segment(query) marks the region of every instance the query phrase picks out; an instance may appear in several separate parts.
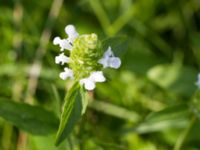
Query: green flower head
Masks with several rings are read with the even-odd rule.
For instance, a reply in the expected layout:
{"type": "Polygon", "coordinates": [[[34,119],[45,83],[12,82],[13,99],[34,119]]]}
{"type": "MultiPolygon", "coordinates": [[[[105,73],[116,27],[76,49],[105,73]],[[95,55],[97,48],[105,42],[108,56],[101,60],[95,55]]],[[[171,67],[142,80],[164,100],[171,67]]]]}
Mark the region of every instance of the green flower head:
{"type": "Polygon", "coordinates": [[[58,56],[56,56],[55,60],[56,64],[62,64],[60,65],[68,64],[68,66],[64,68],[64,72],[60,72],[60,78],[64,80],[68,78],[74,79],[79,81],[81,85],[85,85],[83,86],[88,90],[93,90],[95,87],[95,83],[98,82],[103,82],[106,80],[103,74],[102,69],[103,68],[111,67],[116,69],[120,67],[121,63],[121,60],[117,57],[115,57],[111,49],[111,47],[109,47],[105,53],[102,52],[100,40],[99,42],[98,37],[95,33],[79,35],[73,25],[69,25],[65,27],[65,32],[67,33],[68,37],[67,39],[62,39],[59,37],[55,37],[53,43],[60,46],[62,53],[58,56]],[[69,56],[65,56],[64,50],[69,50],[70,52],[69,56]]]}

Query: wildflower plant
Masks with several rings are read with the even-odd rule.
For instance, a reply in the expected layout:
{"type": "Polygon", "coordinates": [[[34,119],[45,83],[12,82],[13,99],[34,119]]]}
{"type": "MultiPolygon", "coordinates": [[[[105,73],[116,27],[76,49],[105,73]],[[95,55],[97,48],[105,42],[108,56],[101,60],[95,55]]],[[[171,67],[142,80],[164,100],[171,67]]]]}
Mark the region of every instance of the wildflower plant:
{"type": "Polygon", "coordinates": [[[105,82],[106,78],[104,75],[102,70],[105,68],[110,68],[117,69],[121,66],[121,62],[120,58],[115,56],[110,45],[107,49],[103,49],[102,43],[99,41],[98,37],[95,33],[79,35],[74,26],[72,25],[68,25],[65,27],[65,31],[69,38],[62,39],[59,37],[55,37],[53,41],[53,45],[59,45],[61,53],[55,57],[55,63],[63,66],[64,71],[60,73],[59,77],[63,80],[69,79],[74,80],[74,84],[69,90],[65,98],[65,102],[61,118],[59,129],[57,133],[57,137],[56,144],[58,144],[71,132],[72,128],[77,121],[84,112],[87,106],[87,101],[85,97],[86,91],[90,91],[95,89],[96,83],[101,82],[105,82]]]}

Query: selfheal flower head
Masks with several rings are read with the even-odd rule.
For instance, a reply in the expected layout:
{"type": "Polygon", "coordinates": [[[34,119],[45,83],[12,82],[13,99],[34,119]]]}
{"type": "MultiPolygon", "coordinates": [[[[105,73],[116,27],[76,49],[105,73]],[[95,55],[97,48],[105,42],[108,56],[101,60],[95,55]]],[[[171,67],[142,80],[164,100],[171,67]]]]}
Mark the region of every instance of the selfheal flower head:
{"type": "Polygon", "coordinates": [[[80,35],[78,33],[73,25],[69,25],[65,27],[65,31],[68,36],[68,38],[62,39],[59,37],[54,38],[53,43],[54,45],[58,45],[60,46],[60,50],[63,51],[60,55],[55,57],[55,62],[56,64],[60,64],[62,65],[67,64],[67,67],[64,68],[64,72],[60,72],[60,78],[64,80],[68,78],[74,79],[77,81],[88,90],[92,90],[95,88],[95,84],[98,82],[103,82],[107,81],[103,74],[102,69],[108,67],[116,69],[120,67],[121,63],[121,60],[117,57],[115,57],[113,52],[112,51],[111,47],[108,48],[104,54],[103,54],[100,41],[98,40],[98,36],[94,33],[90,34],[86,34],[80,35]],[[64,50],[68,50],[70,51],[69,56],[66,56],[64,50]]]}
{"type": "Polygon", "coordinates": [[[87,34],[79,36],[74,42],[73,45],[73,49],[70,56],[71,60],[71,63],[69,63],[70,68],[72,68],[73,69],[75,78],[81,79],[82,78],[88,77],[90,74],[90,73],[101,69],[101,65],[97,63],[97,60],[101,58],[102,54],[99,43],[98,42],[98,38],[96,34],[92,33],[93,34],[87,34]]]}

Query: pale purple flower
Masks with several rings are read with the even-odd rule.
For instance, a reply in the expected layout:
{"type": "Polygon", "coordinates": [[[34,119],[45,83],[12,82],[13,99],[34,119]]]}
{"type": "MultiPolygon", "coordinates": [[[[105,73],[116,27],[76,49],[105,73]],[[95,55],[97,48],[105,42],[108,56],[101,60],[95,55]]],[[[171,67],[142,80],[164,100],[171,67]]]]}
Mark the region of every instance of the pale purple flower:
{"type": "Polygon", "coordinates": [[[103,65],[103,68],[107,68],[108,67],[112,68],[117,69],[121,66],[121,60],[117,57],[115,57],[113,52],[112,51],[111,47],[109,46],[107,50],[104,54],[102,58],[98,61],[98,63],[103,65]]]}

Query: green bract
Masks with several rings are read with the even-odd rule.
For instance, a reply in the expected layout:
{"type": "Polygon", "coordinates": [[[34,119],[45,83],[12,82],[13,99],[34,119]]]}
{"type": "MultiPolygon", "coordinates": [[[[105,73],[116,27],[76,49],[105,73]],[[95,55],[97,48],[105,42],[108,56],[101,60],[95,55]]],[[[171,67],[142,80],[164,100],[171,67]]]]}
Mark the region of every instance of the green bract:
{"type": "Polygon", "coordinates": [[[87,34],[77,37],[73,43],[73,48],[71,52],[70,57],[69,67],[73,70],[74,76],[75,79],[79,79],[84,78],[89,76],[91,72],[98,70],[100,70],[102,67],[103,66],[96,62],[102,57],[103,53],[100,46],[101,45],[96,34],[92,33],[93,34],[87,34]]]}

